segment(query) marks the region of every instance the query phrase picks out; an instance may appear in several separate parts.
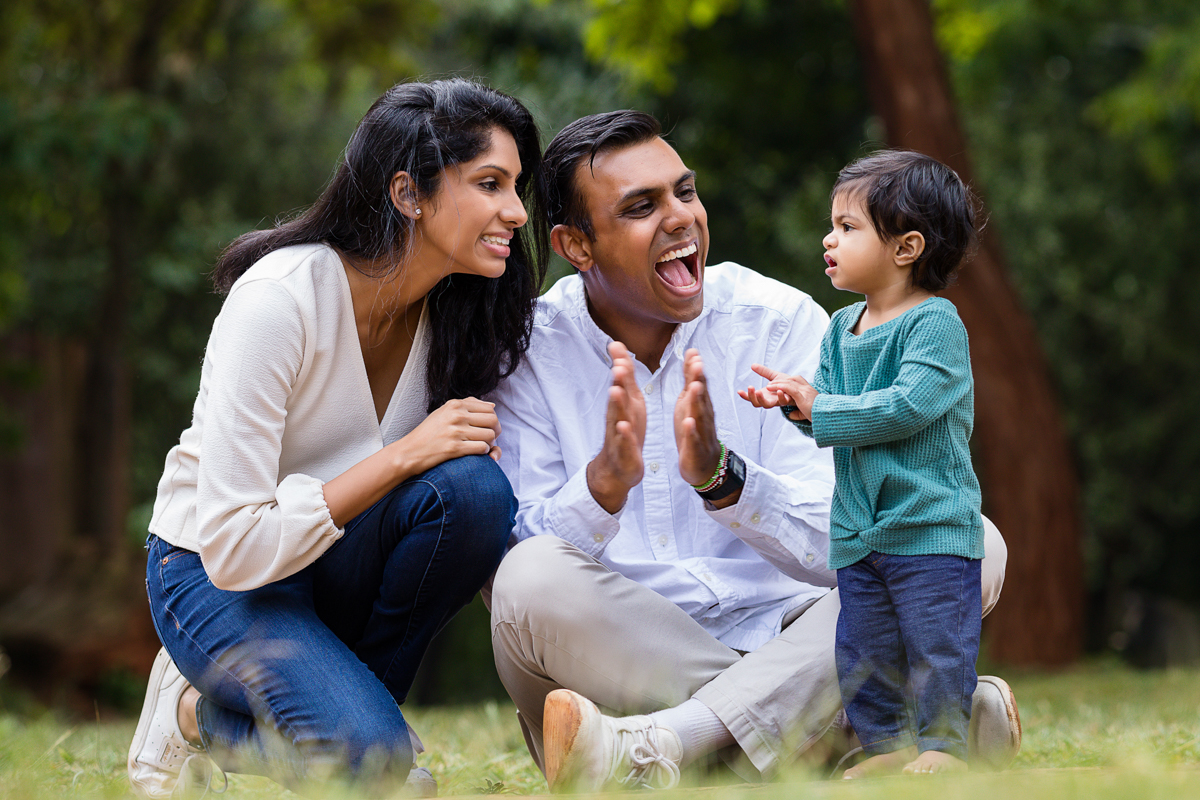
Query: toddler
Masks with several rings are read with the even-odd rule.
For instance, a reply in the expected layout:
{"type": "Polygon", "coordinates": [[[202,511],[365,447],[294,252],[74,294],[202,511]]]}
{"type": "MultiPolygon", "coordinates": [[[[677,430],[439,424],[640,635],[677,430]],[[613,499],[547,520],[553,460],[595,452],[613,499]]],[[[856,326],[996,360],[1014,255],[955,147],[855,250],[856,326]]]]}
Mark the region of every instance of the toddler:
{"type": "Polygon", "coordinates": [[[975,242],[975,212],[971,194],[951,168],[913,151],[883,151],[843,168],[832,191],[832,231],[824,238],[826,273],[836,288],[862,294],[866,299],[835,312],[822,342],[820,366],[813,383],[755,364],[753,369],[769,381],[763,389],[748,388],[738,394],[759,408],[778,407],[821,447],[834,446],[836,485],[831,509],[829,566],[836,570],[841,607],[836,636],[836,660],[843,705],[868,758],[845,773],[848,778],[897,772],[924,773],[966,770],[967,738],[981,620],[980,560],[984,554],[979,485],[971,465],[968,443],[973,424],[973,385],[966,332],[953,304],[933,294],[945,288],[975,242]]]}

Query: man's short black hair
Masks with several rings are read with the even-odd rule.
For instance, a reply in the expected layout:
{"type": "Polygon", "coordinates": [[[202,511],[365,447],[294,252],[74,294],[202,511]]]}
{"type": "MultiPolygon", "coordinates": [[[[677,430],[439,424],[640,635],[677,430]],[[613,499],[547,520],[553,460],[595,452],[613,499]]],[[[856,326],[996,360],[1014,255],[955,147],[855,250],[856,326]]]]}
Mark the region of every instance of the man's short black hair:
{"type": "Polygon", "coordinates": [[[578,229],[590,238],[595,236],[585,199],[576,182],[577,168],[586,161],[589,168],[598,154],[643,143],[661,135],[661,125],[652,115],[634,110],[619,110],[580,118],[564,127],[545,149],[542,164],[547,184],[547,203],[550,226],[562,224],[578,229]]]}
{"type": "Polygon", "coordinates": [[[977,242],[977,201],[967,187],[953,170],[935,159],[920,153],[901,150],[883,150],[854,162],[840,172],[831,193],[831,198],[843,193],[862,197],[868,215],[877,234],[886,241],[913,230],[921,233],[925,240],[925,250],[912,267],[912,285],[934,292],[942,290],[952,283],[955,272],[971,254],[977,242]]]}

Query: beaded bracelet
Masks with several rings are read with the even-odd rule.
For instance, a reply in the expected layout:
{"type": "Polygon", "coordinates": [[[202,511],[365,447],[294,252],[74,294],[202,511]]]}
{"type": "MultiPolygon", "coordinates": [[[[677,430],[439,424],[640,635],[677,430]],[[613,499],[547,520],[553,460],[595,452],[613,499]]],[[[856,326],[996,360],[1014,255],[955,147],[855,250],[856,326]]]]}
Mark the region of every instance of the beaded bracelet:
{"type": "Polygon", "coordinates": [[[724,443],[717,440],[720,447],[720,453],[717,467],[712,477],[702,484],[691,486],[694,490],[701,493],[710,491],[721,485],[724,481],[727,471],[728,466],[729,452],[724,443]]]}

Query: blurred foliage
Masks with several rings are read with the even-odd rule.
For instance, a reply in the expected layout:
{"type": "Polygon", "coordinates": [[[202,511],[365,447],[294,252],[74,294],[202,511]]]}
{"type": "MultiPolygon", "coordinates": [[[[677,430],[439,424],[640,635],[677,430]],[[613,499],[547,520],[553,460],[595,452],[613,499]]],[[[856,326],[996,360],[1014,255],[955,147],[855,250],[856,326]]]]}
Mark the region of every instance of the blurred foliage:
{"type": "Polygon", "coordinates": [[[201,354],[220,300],[210,292],[206,273],[223,247],[237,235],[312,201],[358,119],[378,92],[417,69],[407,51],[436,17],[432,3],[397,0],[217,0],[75,3],[14,0],[0,10],[0,164],[6,179],[0,189],[0,328],[17,323],[55,335],[86,337],[95,333],[101,299],[112,281],[118,254],[132,265],[128,324],[128,359],[134,366],[134,538],[142,538],[164,455],[188,421],[199,378],[201,354]]]}
{"type": "MultiPolygon", "coordinates": [[[[224,244],[314,200],[357,120],[381,90],[410,76],[458,74],[483,80],[528,102],[548,136],[579,115],[633,106],[656,113],[698,178],[712,229],[711,262],[734,259],[807,290],[830,310],[855,299],[829,288],[820,257],[832,180],[843,163],[879,145],[882,129],[870,112],[845,0],[418,0],[107,0],[78,6],[61,0],[11,0],[0,8],[0,332],[17,324],[69,336],[87,336],[110,273],[114,243],[126,242],[134,265],[127,355],[135,370],[134,491],[131,538],[142,538],[164,456],[190,418],[206,336],[219,303],[204,277],[224,244]]],[[[1200,274],[1191,235],[1200,225],[1200,6],[1188,0],[935,0],[936,17],[995,234],[1003,238],[1012,274],[1040,330],[1061,393],[1083,480],[1091,586],[1099,596],[1134,588],[1200,601],[1191,567],[1200,557],[1200,477],[1198,342],[1200,274]]],[[[441,685],[468,682],[481,657],[464,639],[486,635],[486,617],[478,613],[447,647],[461,667],[441,685]]],[[[10,385],[28,372],[0,362],[0,379],[10,385]]]]}
{"type": "Polygon", "coordinates": [[[1200,314],[1200,281],[1194,237],[1200,218],[1200,6],[1187,0],[1145,3],[1122,0],[1059,0],[1053,3],[970,0],[944,0],[937,5],[943,30],[975,29],[980,33],[969,51],[957,53],[951,69],[993,223],[1003,239],[1013,276],[1037,324],[1060,390],[1081,473],[1091,588],[1109,598],[1128,587],[1196,602],[1200,593],[1192,568],[1200,558],[1200,540],[1195,536],[1200,513],[1200,430],[1194,411],[1200,402],[1200,314]]]}
{"type": "Polygon", "coordinates": [[[664,92],[674,87],[676,80],[670,68],[686,60],[678,45],[683,33],[690,29],[706,29],[712,26],[721,15],[737,8],[742,0],[653,0],[627,3],[622,0],[589,0],[588,5],[592,12],[584,28],[585,50],[588,56],[627,74],[634,83],[647,83],[664,92]]]}

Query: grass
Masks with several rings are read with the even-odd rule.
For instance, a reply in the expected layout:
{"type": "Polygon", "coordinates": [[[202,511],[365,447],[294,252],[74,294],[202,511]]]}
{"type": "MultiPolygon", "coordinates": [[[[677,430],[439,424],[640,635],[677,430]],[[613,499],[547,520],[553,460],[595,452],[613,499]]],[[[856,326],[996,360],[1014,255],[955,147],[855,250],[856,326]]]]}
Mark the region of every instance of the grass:
{"type": "MultiPolygon", "coordinates": [[[[1010,772],[925,780],[894,778],[850,784],[827,781],[796,767],[771,784],[725,786],[684,792],[689,796],[755,800],[813,799],[1000,798],[1023,800],[1111,800],[1134,798],[1191,798],[1200,796],[1200,669],[1139,673],[1112,662],[1094,662],[1060,674],[1005,674],[1018,696],[1024,728],[1024,748],[1010,772]]],[[[0,707],[0,800],[60,797],[128,797],[124,759],[135,721],[67,721],[55,713],[26,707],[17,712],[0,707]]],[[[442,795],[542,794],[546,785],[528,757],[511,704],[490,702],[470,707],[409,709],[407,713],[430,750],[419,760],[435,773],[442,795]]],[[[228,798],[271,798],[290,795],[264,778],[231,774],[228,798]]]]}

